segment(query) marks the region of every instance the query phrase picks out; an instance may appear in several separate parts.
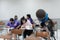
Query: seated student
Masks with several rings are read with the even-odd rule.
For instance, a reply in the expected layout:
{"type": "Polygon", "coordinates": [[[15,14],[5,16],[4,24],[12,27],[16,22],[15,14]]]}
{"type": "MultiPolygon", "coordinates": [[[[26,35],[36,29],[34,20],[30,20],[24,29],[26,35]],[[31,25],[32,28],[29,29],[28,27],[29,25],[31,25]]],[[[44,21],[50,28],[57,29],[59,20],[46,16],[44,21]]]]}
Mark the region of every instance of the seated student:
{"type": "Polygon", "coordinates": [[[32,19],[30,14],[27,14],[27,19],[32,23],[30,24],[34,24],[33,19],[32,19]]]}
{"type": "Polygon", "coordinates": [[[23,17],[21,19],[21,28],[25,28],[23,35],[23,38],[26,38],[26,35],[30,36],[33,32],[32,24],[31,24],[29,20],[28,20],[23,17]]]}
{"type": "Polygon", "coordinates": [[[19,25],[17,22],[16,24],[13,18],[10,18],[9,22],[7,23],[7,27],[10,28],[16,28],[18,24],[19,25]]]}
{"type": "Polygon", "coordinates": [[[33,19],[32,19],[30,14],[27,14],[27,19],[29,20],[33,27],[34,27],[34,23],[33,19]]]}
{"type": "Polygon", "coordinates": [[[54,30],[53,29],[54,25],[53,21],[49,18],[47,13],[42,9],[39,9],[36,13],[36,15],[38,19],[41,23],[46,23],[47,21],[48,24],[47,27],[50,32],[52,38],[54,35],[54,30]],[[48,21],[49,21],[50,22],[48,22],[48,21]]]}
{"type": "Polygon", "coordinates": [[[19,24],[17,26],[21,25],[20,24],[20,22],[18,20],[18,16],[16,14],[14,17],[15,24],[19,24]]]}
{"type": "MultiPolygon", "coordinates": [[[[15,29],[16,28],[18,24],[16,23],[15,22],[13,18],[10,18],[9,22],[7,24],[7,28],[11,28],[15,29]]],[[[11,35],[14,37],[15,40],[16,36],[15,34],[11,35]]],[[[10,30],[8,34],[12,33],[11,32],[10,30]]]]}
{"type": "Polygon", "coordinates": [[[14,17],[14,21],[17,21],[18,20],[18,16],[16,14],[14,17]]]}

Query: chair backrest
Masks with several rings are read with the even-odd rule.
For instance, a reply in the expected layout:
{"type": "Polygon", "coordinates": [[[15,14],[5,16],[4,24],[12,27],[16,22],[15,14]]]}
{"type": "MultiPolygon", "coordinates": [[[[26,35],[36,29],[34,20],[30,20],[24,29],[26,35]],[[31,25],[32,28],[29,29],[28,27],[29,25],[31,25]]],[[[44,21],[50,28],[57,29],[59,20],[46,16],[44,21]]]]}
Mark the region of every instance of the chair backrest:
{"type": "Polygon", "coordinates": [[[10,31],[14,34],[22,34],[23,30],[21,29],[14,29],[10,31]]]}

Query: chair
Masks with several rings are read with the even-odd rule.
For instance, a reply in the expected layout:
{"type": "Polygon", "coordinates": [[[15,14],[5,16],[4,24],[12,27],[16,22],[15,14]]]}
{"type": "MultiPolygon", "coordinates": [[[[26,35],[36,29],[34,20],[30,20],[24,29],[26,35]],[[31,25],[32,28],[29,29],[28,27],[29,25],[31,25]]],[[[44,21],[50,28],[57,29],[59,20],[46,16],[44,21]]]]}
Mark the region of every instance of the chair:
{"type": "Polygon", "coordinates": [[[46,40],[47,40],[47,38],[49,34],[48,32],[36,32],[36,37],[41,37],[45,39],[46,40]]]}
{"type": "Polygon", "coordinates": [[[14,29],[10,31],[14,34],[17,34],[18,38],[17,36],[17,40],[19,39],[18,33],[20,35],[22,35],[23,31],[23,29],[14,29]]]}

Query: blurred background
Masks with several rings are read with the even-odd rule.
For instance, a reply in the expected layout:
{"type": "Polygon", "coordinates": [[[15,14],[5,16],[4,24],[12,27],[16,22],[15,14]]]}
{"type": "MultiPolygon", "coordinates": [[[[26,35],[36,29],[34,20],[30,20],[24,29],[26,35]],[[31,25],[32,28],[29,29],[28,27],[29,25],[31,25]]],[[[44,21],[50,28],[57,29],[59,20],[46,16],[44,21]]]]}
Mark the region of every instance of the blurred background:
{"type": "Polygon", "coordinates": [[[60,14],[59,16],[60,10],[60,0],[0,0],[0,20],[7,20],[15,15],[19,15],[17,16],[20,18],[24,15],[25,16],[27,14],[31,14],[33,19],[34,17],[36,20],[36,18],[35,14],[38,9],[44,9],[49,15],[49,17],[55,19],[56,18],[60,18],[60,14]]]}
{"type": "Polygon", "coordinates": [[[13,15],[18,15],[19,20],[22,16],[25,16],[26,18],[26,14],[31,14],[32,17],[34,21],[38,23],[37,20],[36,15],[35,14],[38,9],[43,9],[48,13],[49,17],[55,21],[57,21],[56,27],[55,27],[57,31],[57,36],[56,36],[58,40],[60,37],[59,35],[58,37],[58,35],[60,31],[60,13],[59,15],[60,11],[60,0],[0,0],[0,21],[3,21],[5,24],[6,26],[7,21],[11,18],[15,16],[13,15]]]}

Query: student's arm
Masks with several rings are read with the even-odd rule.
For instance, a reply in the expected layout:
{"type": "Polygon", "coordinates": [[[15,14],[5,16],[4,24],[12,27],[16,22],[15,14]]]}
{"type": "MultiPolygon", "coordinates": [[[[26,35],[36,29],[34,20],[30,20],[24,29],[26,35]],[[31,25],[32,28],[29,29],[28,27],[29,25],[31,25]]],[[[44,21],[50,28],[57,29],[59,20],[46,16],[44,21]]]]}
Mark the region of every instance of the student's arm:
{"type": "Polygon", "coordinates": [[[31,22],[28,20],[27,21],[27,25],[32,26],[31,22]]]}
{"type": "Polygon", "coordinates": [[[10,28],[10,24],[8,22],[6,28],[10,28]]]}
{"type": "Polygon", "coordinates": [[[35,26],[35,24],[32,24],[33,29],[35,26]]]}
{"type": "Polygon", "coordinates": [[[50,40],[50,33],[47,27],[46,28],[47,33],[48,31],[48,35],[47,39],[50,40]]]}
{"type": "Polygon", "coordinates": [[[10,26],[5,27],[8,28],[10,28],[10,26]]]}
{"type": "Polygon", "coordinates": [[[21,28],[21,25],[20,25],[15,28],[17,29],[21,28]]]}
{"type": "Polygon", "coordinates": [[[32,25],[33,23],[34,25],[34,22],[32,18],[30,20],[32,25]]]}
{"type": "Polygon", "coordinates": [[[45,28],[47,32],[49,32],[48,28],[47,27],[45,28]]]}

